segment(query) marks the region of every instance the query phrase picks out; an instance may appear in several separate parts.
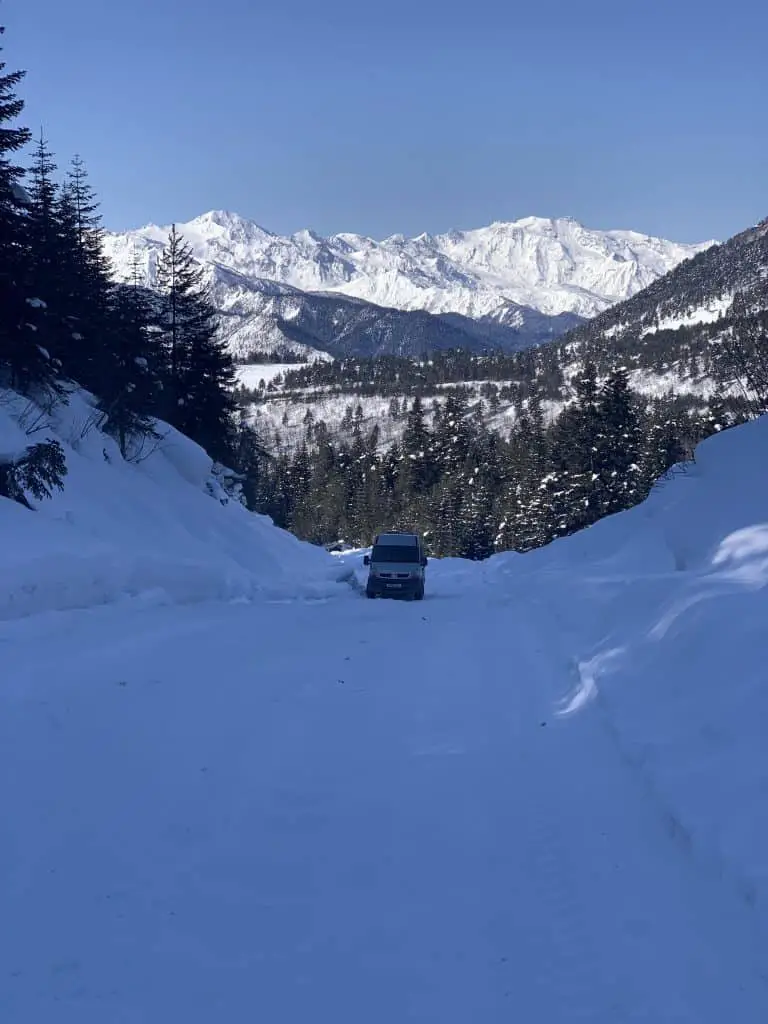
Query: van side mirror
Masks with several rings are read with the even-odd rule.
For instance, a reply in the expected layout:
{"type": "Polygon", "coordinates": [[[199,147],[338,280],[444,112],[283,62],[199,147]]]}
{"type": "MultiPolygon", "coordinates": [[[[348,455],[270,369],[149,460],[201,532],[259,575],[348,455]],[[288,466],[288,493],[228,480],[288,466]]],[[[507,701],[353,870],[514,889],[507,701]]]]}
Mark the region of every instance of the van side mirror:
{"type": "Polygon", "coordinates": [[[427,556],[423,556],[421,561],[422,567],[426,567],[428,563],[428,560],[427,556]]]}
{"type": "Polygon", "coordinates": [[[370,557],[367,555],[365,555],[363,560],[363,564],[366,566],[370,566],[370,557]]]}

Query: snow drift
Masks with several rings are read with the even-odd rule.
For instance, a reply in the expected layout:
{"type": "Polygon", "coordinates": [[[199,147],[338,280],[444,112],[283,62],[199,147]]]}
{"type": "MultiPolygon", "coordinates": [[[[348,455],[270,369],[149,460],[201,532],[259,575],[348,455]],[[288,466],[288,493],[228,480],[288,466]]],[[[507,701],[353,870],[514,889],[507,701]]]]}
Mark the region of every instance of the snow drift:
{"type": "Polygon", "coordinates": [[[500,599],[535,602],[549,621],[552,641],[559,649],[573,682],[558,709],[559,715],[600,714],[614,734],[624,757],[638,768],[659,804],[673,835],[692,853],[733,884],[749,905],[758,905],[768,928],[768,817],[765,813],[765,795],[768,784],[766,634],[768,609],[768,480],[762,470],[768,448],[768,416],[705,440],[697,449],[694,463],[674,469],[640,506],[603,520],[583,532],[525,556],[503,555],[492,559],[480,570],[486,586],[497,588],[500,599]]]}
{"type": "Polygon", "coordinates": [[[10,500],[0,497],[0,619],[137,598],[185,603],[213,599],[248,599],[257,595],[320,595],[333,589],[339,566],[324,552],[275,527],[267,517],[252,514],[225,494],[211,459],[203,449],[167,424],[157,423],[162,440],[148,444],[134,462],[124,461],[114,440],[98,429],[90,395],[78,390],[49,414],[11,392],[0,392],[0,455],[13,455],[46,436],[58,440],[64,448],[68,470],[63,491],[39,503],[33,512],[10,500]]]}

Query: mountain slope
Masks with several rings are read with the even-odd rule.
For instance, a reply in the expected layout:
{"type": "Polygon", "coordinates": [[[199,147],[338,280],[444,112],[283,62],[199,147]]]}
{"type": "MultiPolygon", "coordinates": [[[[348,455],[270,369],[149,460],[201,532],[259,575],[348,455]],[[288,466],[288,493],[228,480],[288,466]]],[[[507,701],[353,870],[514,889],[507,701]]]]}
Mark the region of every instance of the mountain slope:
{"type": "MultiPolygon", "coordinates": [[[[527,219],[471,231],[408,239],[397,235],[380,242],[354,234],[339,234],[326,238],[304,230],[286,239],[234,214],[215,210],[178,227],[207,271],[235,351],[239,355],[285,347],[301,352],[304,345],[331,351],[327,343],[284,326],[299,318],[308,321],[328,319],[328,294],[336,294],[342,319],[356,340],[339,346],[341,354],[415,354],[444,346],[445,323],[397,316],[394,311],[450,315],[449,325],[476,335],[482,342],[453,338],[456,343],[476,348],[489,346],[512,350],[554,338],[583,319],[632,294],[707,245],[687,246],[626,231],[591,231],[572,220],[527,219]],[[362,319],[353,329],[349,298],[375,307],[354,306],[362,319]],[[483,324],[479,330],[458,317],[483,324]]],[[[147,284],[153,285],[157,258],[168,229],[150,225],[137,231],[107,235],[105,245],[120,278],[127,279],[135,250],[143,257],[147,284]]]]}
{"type": "Polygon", "coordinates": [[[647,286],[642,292],[600,314],[562,339],[563,344],[641,347],[644,340],[663,333],[665,342],[674,351],[676,334],[681,339],[694,335],[711,339],[721,335],[744,317],[755,316],[768,309],[768,218],[724,242],[699,253],[647,286]]]}

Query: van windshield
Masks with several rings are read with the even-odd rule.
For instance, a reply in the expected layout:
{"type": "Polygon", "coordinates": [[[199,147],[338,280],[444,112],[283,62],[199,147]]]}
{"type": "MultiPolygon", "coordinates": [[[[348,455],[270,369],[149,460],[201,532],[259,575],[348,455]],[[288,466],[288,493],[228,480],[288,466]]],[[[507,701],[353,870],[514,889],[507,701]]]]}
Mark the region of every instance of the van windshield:
{"type": "Polygon", "coordinates": [[[372,553],[371,562],[376,563],[419,563],[419,548],[415,545],[380,545],[374,547],[372,553]]]}

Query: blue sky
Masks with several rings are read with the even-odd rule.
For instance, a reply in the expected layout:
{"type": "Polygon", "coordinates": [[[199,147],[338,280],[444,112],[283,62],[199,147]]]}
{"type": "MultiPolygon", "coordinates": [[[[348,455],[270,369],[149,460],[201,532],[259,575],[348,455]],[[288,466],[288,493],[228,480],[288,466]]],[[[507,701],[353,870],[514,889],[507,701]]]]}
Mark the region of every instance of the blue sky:
{"type": "Polygon", "coordinates": [[[710,0],[647,0],[640,4],[584,0],[514,3],[413,0],[258,3],[251,0],[2,0],[6,63],[29,70],[20,94],[27,100],[26,121],[36,131],[42,123],[61,164],[77,151],[85,158],[110,229],[185,220],[214,207],[234,210],[273,230],[357,231],[375,236],[436,232],[528,216],[572,216],[593,227],[627,227],[684,241],[726,237],[768,214],[768,4],[738,0],[716,5],[710,0]]]}

